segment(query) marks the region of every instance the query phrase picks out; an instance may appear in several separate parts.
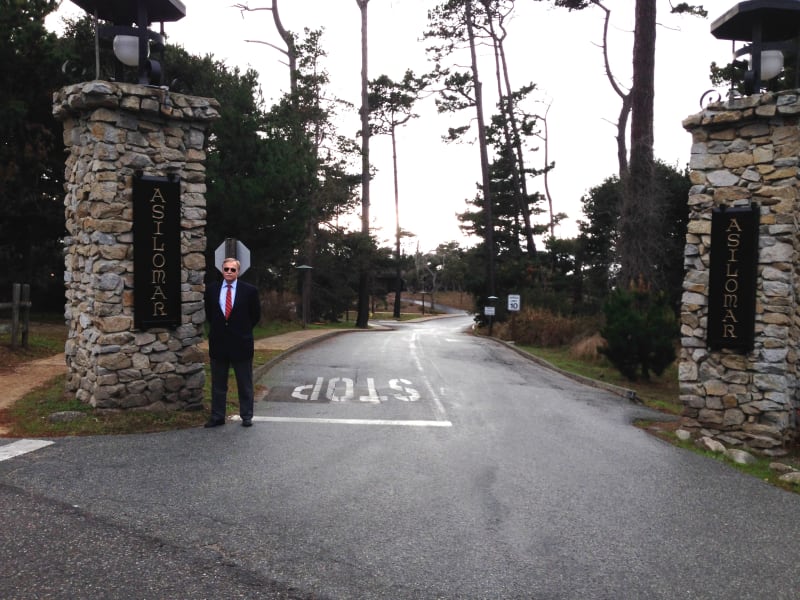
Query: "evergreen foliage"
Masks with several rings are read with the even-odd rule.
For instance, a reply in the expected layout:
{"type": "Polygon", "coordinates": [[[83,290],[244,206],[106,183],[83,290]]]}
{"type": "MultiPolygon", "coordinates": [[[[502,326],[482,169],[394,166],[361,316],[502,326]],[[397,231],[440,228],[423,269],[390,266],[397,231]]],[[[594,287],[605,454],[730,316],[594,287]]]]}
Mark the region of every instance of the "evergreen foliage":
{"type": "Polygon", "coordinates": [[[617,288],[610,295],[604,309],[606,324],[601,330],[601,334],[608,345],[600,350],[625,377],[635,382],[639,376],[647,380],[652,372],[659,376],[676,358],[674,342],[677,331],[677,321],[664,294],[652,292],[643,286],[627,289],[617,288]]]}
{"type": "MultiPolygon", "coordinates": [[[[618,280],[619,273],[618,242],[620,234],[619,226],[622,197],[622,185],[618,177],[612,176],[599,185],[592,188],[582,199],[584,213],[588,219],[579,222],[579,246],[577,250],[582,266],[582,290],[581,301],[589,311],[598,310],[611,289],[617,286],[629,286],[631,282],[618,280]]],[[[681,171],[661,161],[655,162],[653,189],[654,199],[653,206],[657,213],[656,225],[648,232],[656,241],[656,250],[648,257],[655,280],[655,288],[664,292],[670,305],[677,313],[680,303],[684,268],[683,255],[689,210],[686,200],[691,183],[686,169],[681,171]]]]}
{"type": "MultiPolygon", "coordinates": [[[[327,74],[319,63],[324,56],[320,32],[305,31],[305,38],[298,43],[297,86],[270,109],[264,105],[256,71],[233,69],[211,55],[194,56],[177,46],[167,44],[164,63],[165,79],[173,92],[218,99],[221,119],[213,124],[207,140],[207,264],[212,266],[214,249],[227,237],[239,239],[251,249],[251,269],[245,276],[265,291],[291,289],[296,275],[293,265],[314,260],[307,253],[319,253],[325,263],[325,273],[332,282],[349,282],[353,264],[368,264],[374,253],[374,239],[367,244],[350,242],[338,227],[339,218],[354,209],[359,176],[352,168],[358,153],[354,140],[336,134],[333,107],[348,105],[326,96],[327,74]],[[364,254],[356,260],[326,260],[354,250],[364,254]],[[332,233],[323,235],[321,226],[332,233]]],[[[0,295],[14,282],[31,283],[35,308],[59,310],[64,304],[62,241],[65,233],[63,205],[64,148],[60,125],[52,116],[52,93],[62,86],[90,79],[114,79],[114,60],[109,43],[101,39],[99,73],[94,51],[94,25],[90,16],[66,21],[61,36],[45,31],[44,18],[58,7],[56,0],[0,0],[0,30],[7,42],[0,51],[5,59],[0,90],[0,253],[0,295]]],[[[336,299],[314,304],[316,315],[336,313],[342,302],[351,301],[347,291],[336,287],[336,299]]]]}
{"type": "MultiPolygon", "coordinates": [[[[339,226],[339,218],[356,208],[361,157],[355,140],[336,134],[335,111],[352,107],[328,95],[321,32],[307,30],[296,46],[297,58],[293,90],[270,108],[264,105],[256,71],[231,68],[212,56],[198,57],[168,44],[163,68],[173,91],[218,99],[222,117],[212,128],[207,149],[208,264],[212,264],[213,250],[228,236],[242,240],[252,250],[253,264],[247,276],[265,291],[297,288],[295,264],[313,264],[312,319],[336,314],[351,303],[359,286],[356,269],[363,269],[378,293],[390,267],[372,236],[347,234],[339,226]]],[[[437,104],[442,112],[475,109],[477,70],[458,72],[453,52],[466,52],[476,40],[490,44],[496,53],[498,106],[480,139],[493,152],[468,211],[461,215],[462,229],[480,242],[466,251],[446,244],[425,257],[414,272],[408,256],[405,280],[419,288],[464,288],[480,299],[491,289],[502,299],[508,293],[522,294],[524,307],[540,306],[561,314],[598,313],[612,288],[628,286],[617,280],[621,186],[618,178],[608,179],[583,198],[586,218],[576,239],[546,238],[543,247],[533,245],[533,236],[548,236],[548,225],[532,222],[541,212],[541,194],[527,191],[523,183],[553,167],[534,170],[526,157],[539,149],[529,142],[538,136],[538,117],[530,112],[532,83],[513,91],[505,68],[500,30],[514,3],[443,0],[431,12],[431,26],[425,37],[436,42],[432,52],[441,89],[437,104]]],[[[34,283],[34,296],[52,298],[56,306],[62,304],[63,152],[60,128],[51,115],[52,92],[62,85],[95,78],[112,78],[110,48],[101,46],[100,73],[95,73],[93,25],[88,17],[69,23],[62,37],[45,32],[43,18],[57,7],[55,0],[0,0],[0,29],[9,41],[2,50],[6,66],[0,96],[0,265],[0,294],[13,280],[34,283]]],[[[653,193],[659,225],[647,233],[657,240],[658,251],[648,257],[656,275],[653,289],[666,290],[668,306],[678,307],[683,268],[688,177],[657,161],[653,193]]],[[[390,116],[399,124],[426,82],[407,73],[402,83],[384,79],[374,80],[370,106],[381,108],[380,96],[388,96],[390,116]],[[410,93],[397,97],[395,87],[410,93]]],[[[451,130],[452,138],[463,137],[468,125],[451,130]]],[[[564,2],[576,9],[595,2],[564,2]]],[[[504,300],[498,301],[498,319],[504,318],[504,300]]]]}
{"type": "Polygon", "coordinates": [[[10,295],[12,283],[27,283],[31,285],[31,297],[36,311],[63,307],[63,247],[61,241],[65,234],[63,207],[64,156],[59,124],[52,117],[52,91],[59,83],[63,83],[61,67],[63,59],[55,36],[44,29],[44,18],[56,9],[58,3],[52,0],[1,0],[0,5],[0,36],[5,41],[0,47],[0,58],[4,67],[0,70],[0,266],[0,298],[10,295]]]}

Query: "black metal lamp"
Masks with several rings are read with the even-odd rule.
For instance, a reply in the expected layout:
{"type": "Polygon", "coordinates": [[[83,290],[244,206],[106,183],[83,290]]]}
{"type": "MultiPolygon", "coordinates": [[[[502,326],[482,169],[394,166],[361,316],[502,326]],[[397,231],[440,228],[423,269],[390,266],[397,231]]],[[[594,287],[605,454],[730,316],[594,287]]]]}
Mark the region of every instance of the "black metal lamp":
{"type": "Polygon", "coordinates": [[[743,47],[734,51],[734,59],[749,55],[749,65],[742,82],[746,94],[759,93],[765,82],[778,76],[784,68],[786,57],[793,57],[794,75],[794,87],[798,87],[800,48],[800,0],[750,0],[737,4],[711,24],[711,32],[717,39],[750,42],[743,47]]]}
{"type": "Polygon", "coordinates": [[[110,22],[111,26],[97,27],[96,36],[112,40],[114,53],[118,61],[116,78],[121,79],[121,68],[122,64],[138,68],[138,83],[144,85],[150,84],[159,85],[161,81],[161,67],[158,61],[149,59],[150,50],[152,41],[153,48],[160,51],[163,61],[164,36],[163,23],[178,21],[186,15],[186,8],[180,0],[72,0],[72,2],[99,20],[110,22]],[[154,22],[161,22],[161,33],[151,32],[148,28],[154,22]]]}

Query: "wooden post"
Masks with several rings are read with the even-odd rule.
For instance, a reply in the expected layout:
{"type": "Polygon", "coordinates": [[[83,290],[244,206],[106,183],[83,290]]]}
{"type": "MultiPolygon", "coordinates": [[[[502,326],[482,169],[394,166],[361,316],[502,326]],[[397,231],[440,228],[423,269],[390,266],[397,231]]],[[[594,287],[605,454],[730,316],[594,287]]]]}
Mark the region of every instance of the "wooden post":
{"type": "Polygon", "coordinates": [[[30,284],[24,284],[14,283],[12,286],[12,301],[0,303],[0,309],[4,310],[11,309],[11,322],[9,326],[3,325],[0,329],[4,332],[10,331],[10,347],[15,350],[18,345],[17,339],[21,339],[21,345],[24,349],[28,347],[28,337],[30,318],[30,284]]]}
{"type": "Polygon", "coordinates": [[[22,284],[21,299],[22,318],[21,329],[21,345],[24,349],[28,347],[29,339],[30,311],[31,304],[30,299],[30,284],[22,284]]]}
{"type": "Polygon", "coordinates": [[[21,284],[15,282],[12,286],[12,303],[11,310],[12,308],[11,325],[11,348],[16,350],[17,342],[17,336],[19,332],[19,319],[21,292],[21,284]]]}

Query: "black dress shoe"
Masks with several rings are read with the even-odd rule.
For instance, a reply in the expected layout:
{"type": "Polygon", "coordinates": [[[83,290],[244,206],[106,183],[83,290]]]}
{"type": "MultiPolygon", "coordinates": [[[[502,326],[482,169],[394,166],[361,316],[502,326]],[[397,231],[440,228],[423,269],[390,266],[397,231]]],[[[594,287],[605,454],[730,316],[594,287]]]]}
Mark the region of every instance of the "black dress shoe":
{"type": "Polygon", "coordinates": [[[226,420],[222,419],[214,419],[212,418],[207,421],[204,426],[206,428],[211,428],[224,425],[226,420]]]}
{"type": "Polygon", "coordinates": [[[252,420],[253,419],[243,419],[242,422],[242,426],[245,427],[250,427],[253,425],[252,420]]]}

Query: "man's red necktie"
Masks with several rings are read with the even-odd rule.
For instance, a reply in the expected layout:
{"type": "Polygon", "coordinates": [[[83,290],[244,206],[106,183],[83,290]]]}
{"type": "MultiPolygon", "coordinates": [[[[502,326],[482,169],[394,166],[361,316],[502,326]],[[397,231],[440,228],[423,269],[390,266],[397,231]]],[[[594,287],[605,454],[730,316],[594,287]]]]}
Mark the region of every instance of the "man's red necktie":
{"type": "Polygon", "coordinates": [[[227,283],[227,289],[225,307],[225,318],[228,319],[230,315],[232,308],[232,298],[231,285],[227,283]]]}

